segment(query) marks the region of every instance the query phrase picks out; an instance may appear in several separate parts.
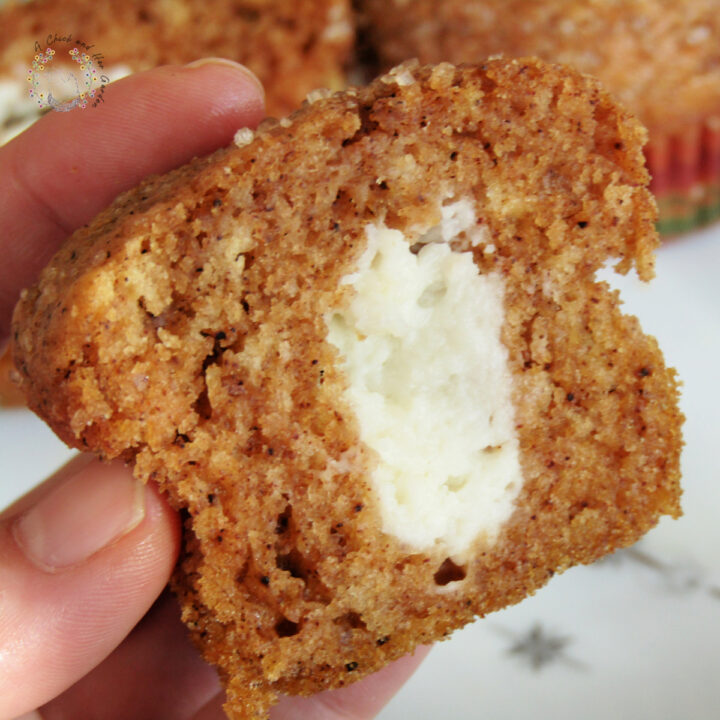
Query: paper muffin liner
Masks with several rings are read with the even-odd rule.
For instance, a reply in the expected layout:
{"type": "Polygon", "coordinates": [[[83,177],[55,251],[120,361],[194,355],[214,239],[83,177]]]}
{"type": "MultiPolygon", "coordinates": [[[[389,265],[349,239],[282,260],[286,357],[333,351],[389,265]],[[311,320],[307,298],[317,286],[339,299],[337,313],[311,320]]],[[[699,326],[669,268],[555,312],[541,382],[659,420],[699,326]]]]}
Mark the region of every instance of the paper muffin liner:
{"type": "Polygon", "coordinates": [[[659,207],[658,231],[664,235],[678,234],[706,225],[720,218],[720,118],[713,119],[680,133],[664,135],[655,131],[646,150],[648,168],[652,176],[651,189],[654,193],[659,207]]]}

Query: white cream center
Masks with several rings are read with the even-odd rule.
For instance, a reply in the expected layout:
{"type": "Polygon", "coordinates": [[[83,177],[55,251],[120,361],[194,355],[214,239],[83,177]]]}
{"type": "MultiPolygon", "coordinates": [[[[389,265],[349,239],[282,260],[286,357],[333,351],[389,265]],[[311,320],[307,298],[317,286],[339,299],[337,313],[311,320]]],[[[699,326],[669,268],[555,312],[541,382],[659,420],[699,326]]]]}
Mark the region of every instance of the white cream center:
{"type": "Polygon", "coordinates": [[[411,252],[409,241],[401,232],[382,226],[367,225],[368,246],[356,271],[342,280],[355,291],[348,306],[327,315],[328,339],[339,351],[349,384],[346,398],[358,416],[362,441],[378,453],[379,461],[372,478],[379,498],[384,531],[416,549],[439,549],[460,560],[476,538],[492,543],[511,514],[522,483],[518,442],[514,426],[507,352],[499,337],[503,320],[503,281],[498,274],[480,275],[470,252],[453,252],[447,242],[460,232],[477,233],[474,214],[466,212],[469,203],[461,201],[443,210],[443,225],[429,232],[417,253],[411,252]]]}

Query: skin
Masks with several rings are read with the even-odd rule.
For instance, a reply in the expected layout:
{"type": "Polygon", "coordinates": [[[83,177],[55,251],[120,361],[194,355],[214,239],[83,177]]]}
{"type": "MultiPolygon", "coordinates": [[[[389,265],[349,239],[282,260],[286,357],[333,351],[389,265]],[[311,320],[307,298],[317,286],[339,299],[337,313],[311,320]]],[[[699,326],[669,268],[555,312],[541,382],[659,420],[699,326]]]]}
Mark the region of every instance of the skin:
{"type": "MultiPolygon", "coordinates": [[[[142,516],[89,555],[58,568],[39,563],[35,549],[46,525],[62,526],[62,513],[81,510],[88,501],[87,486],[112,494],[133,486],[129,470],[118,463],[104,465],[88,457],[78,457],[46,482],[0,514],[0,720],[9,720],[25,713],[48,720],[85,717],[185,720],[222,720],[223,695],[214,670],[203,661],[187,639],[174,598],[164,589],[179,552],[179,519],[152,486],[139,488],[142,516]]],[[[32,283],[42,267],[72,230],[86,223],[118,194],[152,173],[162,173],[194,157],[230,143],[237,127],[255,127],[265,112],[261,84],[244,68],[224,60],[185,67],[163,67],[110,84],[99,107],[62,113],[51,112],[0,151],[0,349],[9,338],[12,309],[22,288],[32,283]]],[[[374,717],[415,669],[427,651],[423,650],[348,688],[307,698],[285,698],[272,711],[271,720],[363,720],[374,717]]],[[[112,525],[94,505],[94,528],[112,525]]]]}

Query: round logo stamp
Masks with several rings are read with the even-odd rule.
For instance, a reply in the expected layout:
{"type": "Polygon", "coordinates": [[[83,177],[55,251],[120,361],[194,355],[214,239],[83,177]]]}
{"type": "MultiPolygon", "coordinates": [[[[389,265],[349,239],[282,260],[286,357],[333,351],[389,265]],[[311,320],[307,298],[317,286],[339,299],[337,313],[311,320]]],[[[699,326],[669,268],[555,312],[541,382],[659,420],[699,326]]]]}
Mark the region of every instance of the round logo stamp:
{"type": "Polygon", "coordinates": [[[94,46],[77,39],[73,39],[72,34],[61,36],[55,34],[47,37],[44,48],[39,42],[35,43],[35,56],[28,71],[29,95],[40,109],[48,108],[54,110],[64,112],[77,108],[95,107],[104,100],[103,96],[106,86],[110,80],[103,70],[103,57],[101,53],[91,51],[94,46]]]}

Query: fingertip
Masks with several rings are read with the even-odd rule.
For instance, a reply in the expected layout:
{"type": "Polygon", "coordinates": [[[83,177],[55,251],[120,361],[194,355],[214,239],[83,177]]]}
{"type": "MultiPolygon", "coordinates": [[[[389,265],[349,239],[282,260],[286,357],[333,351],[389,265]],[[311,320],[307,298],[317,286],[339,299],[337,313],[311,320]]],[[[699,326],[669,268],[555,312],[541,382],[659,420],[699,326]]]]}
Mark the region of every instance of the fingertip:
{"type": "Polygon", "coordinates": [[[29,561],[46,572],[55,572],[86,561],[93,555],[132,531],[145,520],[147,514],[146,499],[152,497],[142,485],[137,482],[125,468],[117,464],[105,466],[97,463],[90,463],[67,481],[40,498],[38,502],[12,522],[12,532],[18,546],[29,561]]]}
{"type": "MultiPolygon", "coordinates": [[[[244,126],[254,127],[265,117],[265,93],[263,85],[254,73],[242,64],[223,58],[204,58],[185,65],[167,65],[125,77],[108,85],[105,100],[98,108],[98,117],[125,116],[131,107],[134,118],[143,111],[145,125],[156,126],[159,132],[165,133],[177,127],[184,132],[177,136],[179,144],[208,143],[213,146],[203,152],[208,152],[228,143],[237,129],[244,126]]],[[[141,138],[143,127],[135,128],[141,138]]]]}
{"type": "Polygon", "coordinates": [[[0,623],[0,717],[16,715],[38,706],[60,693],[104,659],[135,626],[165,587],[176,561],[180,536],[179,519],[155,488],[137,484],[128,468],[119,463],[103,464],[96,460],[75,462],[12,508],[0,521],[0,575],[3,579],[3,591],[0,595],[0,616],[8,621],[0,623]],[[31,673],[34,683],[22,682],[31,673]]]}
{"type": "Polygon", "coordinates": [[[237,81],[242,85],[248,85],[250,89],[261,101],[264,110],[266,96],[264,86],[255,73],[246,66],[230,59],[217,57],[208,57],[196,60],[189,63],[184,66],[185,69],[210,69],[214,72],[220,68],[228,69],[234,74],[237,81]]]}

